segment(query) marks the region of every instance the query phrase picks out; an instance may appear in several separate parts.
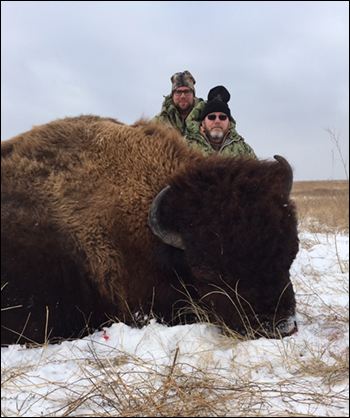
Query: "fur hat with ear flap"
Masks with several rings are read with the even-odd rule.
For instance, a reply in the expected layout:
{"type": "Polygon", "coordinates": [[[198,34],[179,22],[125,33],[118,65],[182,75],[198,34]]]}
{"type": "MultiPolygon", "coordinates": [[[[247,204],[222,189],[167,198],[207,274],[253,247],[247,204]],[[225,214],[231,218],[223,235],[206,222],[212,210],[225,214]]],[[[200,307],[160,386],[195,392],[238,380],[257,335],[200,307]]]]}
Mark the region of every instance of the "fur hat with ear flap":
{"type": "Polygon", "coordinates": [[[208,100],[202,112],[201,118],[203,121],[208,114],[216,112],[220,112],[225,113],[231,120],[231,112],[227,104],[231,97],[229,91],[223,86],[216,86],[209,91],[208,96],[208,100]]]}
{"type": "Polygon", "coordinates": [[[195,95],[195,91],[194,86],[196,82],[194,78],[191,73],[187,70],[183,71],[185,72],[180,72],[176,73],[171,77],[172,87],[172,92],[178,88],[179,87],[187,87],[193,90],[193,91],[195,95]]]}

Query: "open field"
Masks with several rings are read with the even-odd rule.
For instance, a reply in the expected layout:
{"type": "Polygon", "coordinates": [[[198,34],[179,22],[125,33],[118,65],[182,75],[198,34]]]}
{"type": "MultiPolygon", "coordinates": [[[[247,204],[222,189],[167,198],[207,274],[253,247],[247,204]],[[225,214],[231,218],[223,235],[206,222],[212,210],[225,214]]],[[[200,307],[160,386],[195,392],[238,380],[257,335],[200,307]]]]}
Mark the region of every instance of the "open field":
{"type": "Polygon", "coordinates": [[[339,180],[337,181],[302,181],[294,183],[292,191],[292,197],[297,206],[300,229],[312,232],[328,233],[341,232],[349,233],[349,180],[339,180]]]}

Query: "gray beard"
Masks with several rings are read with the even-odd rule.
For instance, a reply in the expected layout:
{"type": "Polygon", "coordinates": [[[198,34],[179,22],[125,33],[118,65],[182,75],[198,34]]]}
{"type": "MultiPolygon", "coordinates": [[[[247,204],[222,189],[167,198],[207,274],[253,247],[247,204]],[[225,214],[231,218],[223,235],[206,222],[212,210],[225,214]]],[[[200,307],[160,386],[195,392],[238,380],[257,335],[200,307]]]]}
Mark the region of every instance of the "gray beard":
{"type": "Polygon", "coordinates": [[[221,141],[224,137],[224,135],[225,135],[223,131],[216,131],[212,133],[211,132],[207,132],[207,136],[210,142],[212,142],[212,141],[217,143],[221,141]]]}

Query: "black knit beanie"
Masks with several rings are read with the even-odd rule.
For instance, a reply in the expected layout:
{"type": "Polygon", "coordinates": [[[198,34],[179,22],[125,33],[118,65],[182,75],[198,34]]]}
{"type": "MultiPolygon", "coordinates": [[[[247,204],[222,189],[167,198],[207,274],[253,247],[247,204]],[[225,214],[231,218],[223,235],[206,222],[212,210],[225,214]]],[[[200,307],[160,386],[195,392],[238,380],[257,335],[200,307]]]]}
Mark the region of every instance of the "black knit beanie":
{"type": "Polygon", "coordinates": [[[207,103],[204,108],[201,117],[203,121],[208,114],[216,112],[220,112],[225,113],[231,120],[231,112],[227,104],[230,99],[230,94],[227,89],[223,86],[216,86],[209,91],[208,95],[208,99],[207,103]]]}

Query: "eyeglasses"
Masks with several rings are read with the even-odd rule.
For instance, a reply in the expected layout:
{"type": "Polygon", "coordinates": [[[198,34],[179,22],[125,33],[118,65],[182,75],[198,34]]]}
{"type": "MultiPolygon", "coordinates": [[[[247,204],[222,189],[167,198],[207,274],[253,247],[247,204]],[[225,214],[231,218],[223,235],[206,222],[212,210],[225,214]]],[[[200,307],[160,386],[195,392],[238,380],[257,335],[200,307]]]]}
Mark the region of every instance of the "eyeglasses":
{"type": "Polygon", "coordinates": [[[226,115],[217,115],[209,114],[211,115],[207,115],[207,118],[212,121],[216,120],[216,118],[219,118],[219,120],[223,121],[227,120],[228,116],[226,115]]]}
{"type": "Polygon", "coordinates": [[[186,97],[189,97],[193,92],[192,90],[188,89],[186,90],[175,90],[173,94],[177,97],[179,97],[183,94],[185,94],[186,97]]]}

